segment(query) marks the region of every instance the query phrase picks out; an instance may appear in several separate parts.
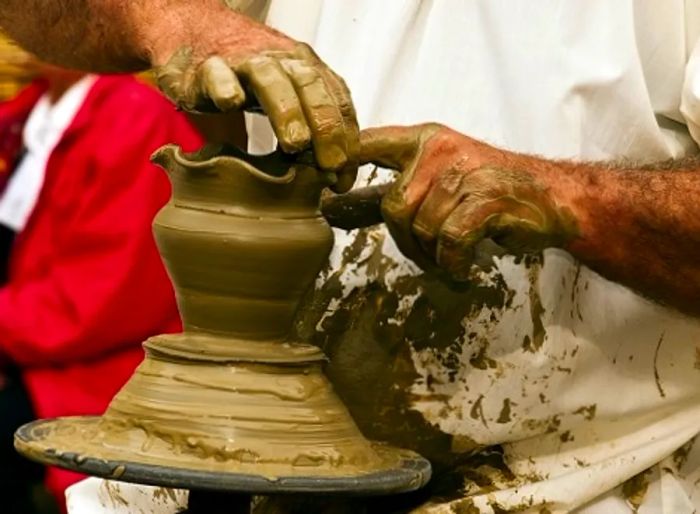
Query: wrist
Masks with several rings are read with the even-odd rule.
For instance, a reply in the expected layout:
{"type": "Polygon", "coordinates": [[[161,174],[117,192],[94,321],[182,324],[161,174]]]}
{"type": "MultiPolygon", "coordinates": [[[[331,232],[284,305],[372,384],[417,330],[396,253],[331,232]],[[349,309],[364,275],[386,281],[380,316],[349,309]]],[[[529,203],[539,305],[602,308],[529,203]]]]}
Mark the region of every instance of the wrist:
{"type": "Polygon", "coordinates": [[[536,187],[543,192],[549,206],[549,210],[552,214],[551,225],[553,247],[559,248],[570,251],[573,246],[580,245],[590,232],[590,209],[587,187],[585,186],[586,174],[580,167],[570,162],[549,160],[538,157],[511,153],[507,158],[509,165],[512,169],[525,170],[532,178],[536,187]]]}
{"type": "Polygon", "coordinates": [[[160,13],[153,13],[153,17],[146,25],[143,34],[143,43],[145,58],[153,69],[165,65],[180,47],[191,47],[191,40],[190,35],[185,32],[182,24],[180,12],[171,11],[160,13]]]}
{"type": "Polygon", "coordinates": [[[547,246],[568,249],[570,245],[577,243],[587,231],[589,219],[587,213],[586,188],[582,187],[582,182],[575,165],[566,162],[547,160],[536,156],[521,154],[493,147],[483,142],[467,138],[463,143],[465,155],[469,156],[469,166],[476,168],[491,167],[498,168],[511,173],[511,190],[508,194],[521,201],[524,207],[534,212],[539,211],[533,220],[539,226],[547,246]]]}
{"type": "MultiPolygon", "coordinates": [[[[196,46],[201,50],[204,43],[209,44],[210,39],[207,35],[206,27],[210,26],[213,31],[217,25],[211,16],[212,9],[219,11],[223,3],[210,0],[200,0],[196,2],[173,2],[169,5],[159,2],[148,2],[148,12],[144,15],[143,32],[144,45],[151,67],[159,67],[165,65],[177,51],[185,48],[192,49],[196,46]]],[[[241,16],[232,12],[225,12],[226,16],[241,16]]],[[[223,17],[218,23],[225,21],[223,17]]],[[[227,18],[226,22],[231,23],[227,18]]]]}
{"type": "Polygon", "coordinates": [[[599,180],[596,174],[596,170],[588,165],[568,162],[549,161],[541,174],[543,182],[547,188],[559,214],[564,237],[561,248],[578,257],[588,254],[595,239],[596,227],[595,218],[590,215],[595,209],[594,202],[600,199],[602,193],[599,189],[599,180]]]}
{"type": "Polygon", "coordinates": [[[197,60],[216,55],[235,61],[237,55],[242,55],[269,50],[292,50],[297,42],[229,7],[220,0],[200,0],[196,2],[178,2],[175,6],[153,12],[150,17],[151,21],[146,24],[144,36],[148,54],[148,59],[153,67],[164,66],[176,52],[186,48],[192,50],[192,57],[197,60]]]}

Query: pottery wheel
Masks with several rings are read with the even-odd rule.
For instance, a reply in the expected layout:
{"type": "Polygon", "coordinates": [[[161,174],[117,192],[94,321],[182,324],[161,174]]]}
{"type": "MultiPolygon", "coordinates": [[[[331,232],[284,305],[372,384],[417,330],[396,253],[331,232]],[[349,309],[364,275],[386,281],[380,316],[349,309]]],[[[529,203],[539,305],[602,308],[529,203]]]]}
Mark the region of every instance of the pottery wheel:
{"type": "Polygon", "coordinates": [[[16,433],[15,445],[23,454],[41,462],[54,465],[81,473],[128,482],[167,487],[264,494],[335,494],[365,496],[380,495],[412,491],[424,485],[430,477],[430,465],[426,460],[411,452],[375,445],[378,454],[397,453],[399,465],[393,469],[388,469],[357,476],[317,477],[313,476],[267,477],[259,475],[237,473],[197,471],[168,466],[148,464],[116,458],[103,458],[104,449],[96,447],[94,454],[79,453],[52,445],[51,440],[57,432],[67,430],[76,431],[88,441],[95,436],[99,417],[74,417],[35,421],[23,426],[16,433]]]}
{"type": "Polygon", "coordinates": [[[153,337],[145,342],[146,358],[102,416],[78,416],[35,421],[20,428],[15,435],[15,448],[29,458],[85,474],[129,482],[177,488],[257,494],[333,494],[361,496],[382,495],[412,491],[421,487],[430,479],[430,463],[415,453],[364,439],[320,369],[324,354],[311,345],[258,342],[254,345],[225,338],[188,334],[172,334],[153,337]],[[200,348],[195,356],[190,350],[200,348]]]}

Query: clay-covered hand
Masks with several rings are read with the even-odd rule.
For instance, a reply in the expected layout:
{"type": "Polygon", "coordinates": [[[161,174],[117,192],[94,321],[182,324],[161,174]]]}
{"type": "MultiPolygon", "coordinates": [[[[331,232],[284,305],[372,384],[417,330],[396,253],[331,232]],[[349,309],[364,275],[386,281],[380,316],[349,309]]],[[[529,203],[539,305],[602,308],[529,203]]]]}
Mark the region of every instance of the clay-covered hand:
{"type": "Polygon", "coordinates": [[[538,170],[537,159],[502,151],[437,124],[427,124],[408,127],[387,127],[364,130],[361,134],[360,161],[401,171],[401,175],[382,201],[382,213],[388,228],[402,252],[426,270],[441,270],[457,281],[467,280],[474,258],[475,246],[488,237],[510,253],[521,254],[563,245],[577,233],[569,209],[560,206],[551,185],[553,174],[546,170],[538,170]]]}
{"type": "Polygon", "coordinates": [[[191,111],[225,111],[260,107],[267,114],[283,151],[294,154],[312,146],[317,164],[337,180],[334,189],[344,191],[351,187],[355,179],[359,146],[359,130],[350,93],[342,78],[325,65],[309,47],[242,15],[229,12],[221,14],[226,26],[203,30],[188,44],[154,57],[163,63],[155,68],[159,87],[183,109],[191,111]]]}

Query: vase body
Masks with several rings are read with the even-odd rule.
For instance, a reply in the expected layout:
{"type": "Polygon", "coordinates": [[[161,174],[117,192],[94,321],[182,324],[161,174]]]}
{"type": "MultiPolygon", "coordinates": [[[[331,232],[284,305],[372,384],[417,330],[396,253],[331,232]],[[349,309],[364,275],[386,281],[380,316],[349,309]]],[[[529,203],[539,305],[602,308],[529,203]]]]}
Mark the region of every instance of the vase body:
{"type": "MultiPolygon", "coordinates": [[[[309,167],[295,166],[293,179],[287,183],[280,180],[280,175],[270,175],[272,180],[267,180],[259,173],[250,172],[250,164],[232,157],[220,156],[209,158],[185,156],[172,146],[159,151],[169,154],[159,158],[166,164],[173,188],[172,199],[159,213],[154,222],[155,239],[175,287],[178,305],[186,331],[204,332],[254,340],[284,339],[288,337],[296,310],[302,295],[311,285],[327,258],[333,243],[332,231],[320,214],[318,207],[322,185],[317,171],[309,167]]],[[[256,162],[257,167],[280,166],[271,156],[256,162]]]]}

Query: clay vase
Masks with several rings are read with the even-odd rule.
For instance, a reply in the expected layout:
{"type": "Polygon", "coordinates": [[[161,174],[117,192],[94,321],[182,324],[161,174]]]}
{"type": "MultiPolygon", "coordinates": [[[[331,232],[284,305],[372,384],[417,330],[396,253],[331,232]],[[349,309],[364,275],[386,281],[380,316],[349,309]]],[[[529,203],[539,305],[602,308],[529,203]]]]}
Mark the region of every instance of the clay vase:
{"type": "Polygon", "coordinates": [[[302,295],[311,285],[327,258],[333,243],[332,231],[319,212],[320,194],[324,186],[316,169],[303,166],[291,167],[277,154],[243,161],[235,157],[233,146],[227,149],[233,154],[210,157],[211,147],[191,156],[183,155],[177,147],[170,145],[159,150],[152,159],[167,170],[172,186],[172,199],[159,213],[153,223],[156,241],[174,285],[185,331],[194,331],[250,340],[282,340],[289,336],[294,315],[302,295]]]}
{"type": "Polygon", "coordinates": [[[235,462],[241,471],[286,476],[298,469],[322,475],[381,466],[382,460],[364,439],[320,370],[324,357],[317,348],[294,339],[291,326],[301,298],[313,282],[327,258],[333,243],[332,231],[318,211],[323,184],[317,169],[301,165],[291,166],[279,154],[241,160],[234,148],[206,148],[189,156],[173,145],[160,149],[152,159],[166,170],[172,183],[172,199],[157,215],[153,225],[157,244],[174,285],[184,328],[183,334],[157,336],[144,343],[148,356],[102,417],[106,440],[119,445],[123,434],[137,427],[150,437],[144,457],[152,458],[155,454],[175,465],[178,458],[190,468],[230,467],[235,462]],[[164,448],[154,452],[153,444],[164,448]]]}
{"type": "Polygon", "coordinates": [[[293,321],[302,296],[312,285],[333,246],[333,233],[318,209],[324,184],[321,173],[311,166],[290,163],[281,153],[262,157],[243,156],[232,147],[206,147],[198,153],[186,154],[172,144],[157,151],[152,159],[166,170],[172,183],[172,198],[153,221],[156,241],[173,283],[184,327],[183,333],[154,336],[145,341],[146,357],[101,417],[89,416],[37,421],[19,430],[14,441],[19,451],[37,460],[91,474],[144,483],[206,489],[264,492],[337,491],[374,494],[413,490],[425,484],[431,474],[429,464],[413,453],[366,441],[322,371],[325,356],[317,347],[294,338],[293,321]]]}

